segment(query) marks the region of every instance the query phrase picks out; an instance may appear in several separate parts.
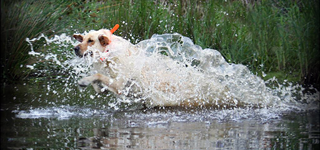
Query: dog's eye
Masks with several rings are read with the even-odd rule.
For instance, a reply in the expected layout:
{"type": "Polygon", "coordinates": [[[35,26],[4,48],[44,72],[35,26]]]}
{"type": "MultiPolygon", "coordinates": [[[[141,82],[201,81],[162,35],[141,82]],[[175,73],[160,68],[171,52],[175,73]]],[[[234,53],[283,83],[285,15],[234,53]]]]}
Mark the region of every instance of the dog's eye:
{"type": "Polygon", "coordinates": [[[88,43],[92,42],[94,41],[90,39],[89,38],[88,43]]]}

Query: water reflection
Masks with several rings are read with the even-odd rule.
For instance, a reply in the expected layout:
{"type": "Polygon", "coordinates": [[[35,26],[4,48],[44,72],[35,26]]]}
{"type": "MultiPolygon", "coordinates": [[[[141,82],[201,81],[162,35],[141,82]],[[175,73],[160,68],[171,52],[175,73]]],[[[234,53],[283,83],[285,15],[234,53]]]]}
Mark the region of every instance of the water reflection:
{"type": "Polygon", "coordinates": [[[73,97],[72,101],[64,98],[63,92],[57,97],[54,93],[50,93],[40,84],[27,84],[30,86],[22,85],[4,86],[2,98],[6,101],[2,101],[1,108],[1,149],[54,148],[71,149],[75,148],[80,149],[92,149],[96,148],[103,149],[194,149],[294,149],[319,149],[320,141],[319,109],[299,112],[294,109],[288,110],[280,110],[276,108],[270,108],[266,109],[262,108],[256,109],[237,108],[231,109],[189,109],[185,110],[177,109],[164,109],[130,110],[116,111],[101,107],[104,101],[82,100],[78,103],[77,98],[73,97]]]}
{"type": "Polygon", "coordinates": [[[59,119],[55,117],[39,118],[16,118],[16,114],[3,111],[1,113],[6,115],[6,119],[1,118],[1,147],[13,149],[20,148],[70,148],[91,149],[95,148],[104,149],[125,149],[129,148],[142,149],[313,149],[319,147],[320,132],[318,111],[303,113],[285,114],[281,120],[276,119],[265,122],[258,121],[254,119],[247,119],[235,121],[229,120],[222,121],[216,120],[194,121],[179,121],[178,113],[187,113],[180,110],[175,110],[168,113],[176,113],[176,119],[172,120],[173,115],[164,116],[152,115],[157,111],[157,114],[167,113],[167,110],[150,110],[152,112],[140,111],[122,112],[115,112],[97,116],[88,117],[74,116],[68,119],[59,119]]]}

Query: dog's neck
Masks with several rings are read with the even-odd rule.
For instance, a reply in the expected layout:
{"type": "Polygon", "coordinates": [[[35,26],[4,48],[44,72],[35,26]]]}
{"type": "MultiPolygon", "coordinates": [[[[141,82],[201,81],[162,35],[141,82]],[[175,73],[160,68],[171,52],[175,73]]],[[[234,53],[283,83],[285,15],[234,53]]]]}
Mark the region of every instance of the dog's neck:
{"type": "MultiPolygon", "coordinates": [[[[103,56],[101,57],[100,58],[101,62],[105,61],[107,59],[105,58],[107,57],[103,56]]],[[[104,53],[108,56],[109,49],[108,48],[102,53],[104,53]]]]}

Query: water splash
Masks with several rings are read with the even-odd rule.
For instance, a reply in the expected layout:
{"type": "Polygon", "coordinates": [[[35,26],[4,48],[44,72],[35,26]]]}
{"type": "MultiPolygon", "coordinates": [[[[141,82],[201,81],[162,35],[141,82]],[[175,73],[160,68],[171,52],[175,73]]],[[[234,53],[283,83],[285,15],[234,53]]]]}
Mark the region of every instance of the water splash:
{"type": "MultiPolygon", "coordinates": [[[[261,104],[266,105],[273,104],[280,101],[279,97],[271,94],[271,90],[267,87],[262,79],[252,74],[246,66],[239,64],[230,64],[226,62],[222,56],[217,50],[209,49],[202,49],[200,46],[194,45],[191,39],[182,36],[178,34],[166,34],[162,35],[154,35],[151,39],[143,41],[137,44],[141,49],[145,49],[151,56],[152,60],[156,60],[161,63],[166,62],[166,67],[172,70],[179,70],[174,74],[179,74],[180,78],[191,84],[188,88],[192,88],[192,90],[197,92],[193,93],[193,97],[197,97],[201,99],[214,99],[210,100],[205,103],[215,103],[219,106],[219,103],[233,103],[237,106],[237,103],[254,104],[261,104]],[[159,57],[158,53],[164,53],[170,57],[172,61],[159,61],[159,57]],[[181,64],[177,66],[171,64],[181,64]],[[227,100],[229,96],[231,100],[227,100]],[[221,93],[224,95],[219,95],[221,93]]],[[[181,96],[187,94],[182,92],[181,96]]],[[[155,64],[157,62],[151,62],[155,64]]]]}
{"type": "MultiPolygon", "coordinates": [[[[94,101],[94,105],[106,109],[136,109],[142,107],[142,103],[146,103],[150,106],[164,106],[164,104],[187,106],[196,102],[200,104],[196,107],[202,108],[209,104],[215,106],[218,110],[213,109],[212,111],[218,111],[220,115],[213,115],[217,119],[234,118],[239,119],[252,114],[259,114],[256,116],[265,116],[259,118],[277,118],[280,112],[291,110],[305,110],[306,108],[317,109],[319,102],[319,92],[315,89],[316,93],[303,93],[304,89],[301,85],[289,83],[286,86],[278,83],[275,78],[265,81],[251,72],[246,66],[239,64],[227,63],[219,51],[211,49],[203,49],[199,46],[194,44],[190,38],[175,33],[171,34],[154,35],[149,39],[142,41],[135,45],[139,52],[123,62],[121,66],[116,66],[120,75],[122,70],[126,69],[129,73],[130,78],[135,79],[121,92],[128,96],[132,91],[133,87],[144,90],[141,95],[141,90],[135,91],[136,95],[131,97],[125,96],[118,96],[108,92],[106,95],[97,94],[92,91],[78,89],[76,86],[78,80],[91,74],[97,73],[93,65],[98,61],[92,57],[86,57],[83,59],[78,58],[71,49],[77,44],[71,37],[64,34],[50,38],[43,35],[33,39],[25,39],[32,46],[29,54],[34,56],[38,60],[35,64],[25,66],[31,69],[37,68],[39,74],[46,72],[53,66],[59,74],[55,78],[61,80],[65,91],[57,92],[55,85],[47,85],[47,91],[54,92],[57,97],[64,95],[62,106],[67,105],[77,105],[80,103],[83,105],[93,104],[87,101],[94,101]],[[45,44],[46,50],[34,50],[34,42],[45,39],[45,44]],[[159,81],[166,83],[165,89],[159,89],[159,81]],[[42,62],[50,64],[43,68],[39,67],[42,62]],[[140,82],[145,79],[149,80],[146,82],[140,82]],[[162,73],[160,79],[158,73],[162,73]],[[76,96],[77,102],[73,100],[76,96]],[[174,87],[180,87],[173,90],[174,87]],[[251,109],[253,107],[260,109],[251,109]],[[266,86],[269,84],[273,86],[266,86]]],[[[25,115],[31,114],[36,110],[31,109],[29,112],[19,112],[25,115]]],[[[44,111],[53,114],[57,111],[44,111]]],[[[80,114],[78,110],[73,110],[80,114]]]]}

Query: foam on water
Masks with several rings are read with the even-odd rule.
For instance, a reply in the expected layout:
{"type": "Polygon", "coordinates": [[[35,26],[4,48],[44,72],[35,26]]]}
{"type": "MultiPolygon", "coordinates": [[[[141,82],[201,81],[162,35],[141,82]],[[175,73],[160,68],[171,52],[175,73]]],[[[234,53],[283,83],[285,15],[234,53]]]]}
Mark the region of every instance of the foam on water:
{"type": "MultiPolygon", "coordinates": [[[[68,74],[68,77],[56,76],[64,83],[65,89],[63,94],[69,95],[63,99],[71,100],[74,95],[80,95],[80,98],[89,95],[87,99],[80,99],[77,101],[97,101],[97,99],[103,99],[106,101],[100,101],[98,105],[103,106],[96,110],[92,109],[81,111],[76,107],[56,106],[52,108],[39,108],[21,111],[17,111],[17,117],[23,118],[46,117],[50,117],[67,118],[71,116],[87,116],[82,114],[90,114],[90,112],[100,110],[104,111],[109,109],[114,110],[122,108],[127,109],[138,104],[145,103],[149,106],[163,106],[166,104],[187,106],[195,102],[199,102],[198,109],[208,105],[214,105],[216,109],[209,109],[205,108],[197,114],[193,114],[193,118],[206,120],[215,119],[222,120],[227,119],[232,120],[236,120],[254,117],[264,120],[275,118],[279,118],[280,112],[291,111],[302,111],[306,109],[317,109],[319,102],[319,92],[312,93],[304,93],[302,85],[295,85],[291,83],[284,85],[279,84],[275,78],[265,81],[251,72],[246,66],[239,64],[227,63],[218,50],[210,49],[203,49],[199,46],[194,44],[190,38],[175,33],[173,34],[153,35],[151,39],[144,40],[133,46],[139,52],[127,58],[120,58],[121,65],[117,64],[112,61],[117,57],[125,57],[124,55],[115,53],[108,60],[114,63],[113,68],[117,76],[132,79],[129,85],[123,89],[122,93],[127,93],[120,96],[109,93],[105,95],[84,92],[75,87],[79,79],[97,72],[94,64],[98,63],[96,57],[88,57],[80,58],[75,55],[71,49],[78,43],[70,37],[64,34],[50,38],[42,35],[37,38],[25,40],[31,45],[31,50],[29,54],[37,58],[39,63],[46,61],[58,67],[61,74],[68,74]],[[45,45],[48,49],[40,51],[34,50],[33,43],[42,39],[45,39],[45,45]],[[161,82],[167,84],[163,90],[158,87],[161,82]],[[135,96],[127,96],[131,93],[136,94],[135,96]],[[121,76],[125,71],[127,76],[121,76]],[[267,84],[273,85],[268,88],[267,84]]],[[[177,119],[191,119],[190,117],[182,115],[171,114],[166,112],[167,116],[178,117],[177,119]]],[[[30,69],[37,68],[38,63],[25,66],[30,69]]],[[[56,87],[47,86],[49,91],[54,91],[56,87]]],[[[104,55],[100,53],[94,53],[94,55],[104,55]]],[[[39,73],[47,71],[39,69],[39,73]]]]}
{"type": "Polygon", "coordinates": [[[18,114],[16,116],[19,118],[56,118],[60,120],[69,119],[72,117],[91,117],[97,115],[108,114],[108,111],[104,111],[100,110],[100,111],[94,109],[88,108],[82,108],[70,106],[66,106],[62,105],[63,106],[56,107],[36,108],[35,108],[28,110],[23,110],[19,111],[15,110],[14,112],[18,114]]]}

